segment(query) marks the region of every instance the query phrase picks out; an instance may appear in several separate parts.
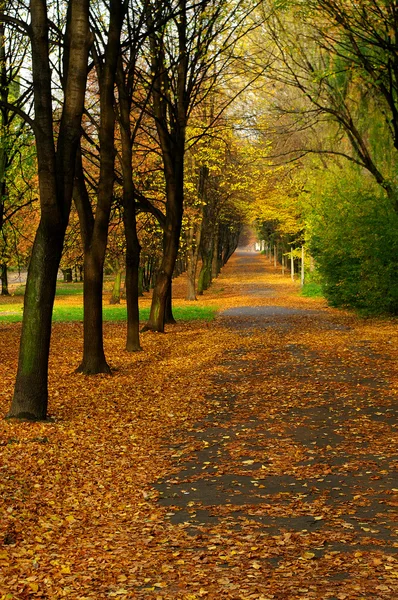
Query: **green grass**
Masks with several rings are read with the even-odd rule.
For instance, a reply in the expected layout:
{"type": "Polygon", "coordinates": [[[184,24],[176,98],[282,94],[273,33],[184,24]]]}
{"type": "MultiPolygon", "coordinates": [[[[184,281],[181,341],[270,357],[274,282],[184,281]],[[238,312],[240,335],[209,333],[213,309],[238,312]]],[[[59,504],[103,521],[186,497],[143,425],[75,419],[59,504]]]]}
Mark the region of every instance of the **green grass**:
{"type": "Polygon", "coordinates": [[[56,293],[57,296],[78,295],[83,295],[83,282],[73,283],[67,283],[57,282],[56,293]]]}
{"type": "MultiPolygon", "coordinates": [[[[216,307],[183,306],[185,307],[177,307],[173,308],[173,313],[176,320],[188,321],[193,320],[199,320],[210,321],[214,319],[217,311],[216,307]]],[[[70,306],[55,306],[53,314],[53,322],[71,322],[83,320],[83,308],[70,306]]],[[[9,304],[7,305],[0,305],[0,323],[14,323],[22,321],[22,306],[9,304]]],[[[105,306],[103,313],[104,321],[111,322],[122,322],[126,320],[127,316],[126,305],[122,306],[105,306]]],[[[140,321],[146,321],[149,315],[149,308],[140,309],[140,321]]]]}
{"type": "Polygon", "coordinates": [[[309,282],[311,283],[304,284],[304,285],[301,291],[301,294],[306,297],[323,297],[323,295],[322,288],[320,284],[313,282],[309,282]]]}
{"type": "MultiPolygon", "coordinates": [[[[83,294],[83,282],[73,283],[69,283],[57,282],[56,296],[68,296],[72,295],[74,296],[83,294]]],[[[15,290],[14,295],[19,296],[24,296],[26,285],[19,285],[15,290]]]]}

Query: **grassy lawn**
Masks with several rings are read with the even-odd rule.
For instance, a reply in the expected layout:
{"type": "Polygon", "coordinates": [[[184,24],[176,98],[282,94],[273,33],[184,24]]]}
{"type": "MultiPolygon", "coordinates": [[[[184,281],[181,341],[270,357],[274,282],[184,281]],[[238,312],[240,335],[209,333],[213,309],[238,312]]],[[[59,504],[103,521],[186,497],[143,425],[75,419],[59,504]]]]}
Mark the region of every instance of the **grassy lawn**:
{"type": "MultiPolygon", "coordinates": [[[[73,283],[64,283],[59,281],[57,282],[56,295],[59,296],[78,296],[83,294],[83,282],[73,283]]],[[[25,292],[25,285],[20,285],[15,289],[14,296],[23,296],[25,292]]]]}
{"type": "MultiPolygon", "coordinates": [[[[209,321],[213,320],[217,311],[216,307],[203,307],[194,305],[192,306],[177,306],[172,309],[176,320],[202,320],[209,321]]],[[[64,305],[57,303],[54,308],[53,317],[53,322],[70,322],[83,320],[83,310],[82,306],[64,305]]],[[[14,323],[22,321],[23,307],[19,304],[0,304],[0,323],[14,323]]],[[[105,305],[103,311],[104,321],[116,322],[125,321],[127,317],[127,310],[125,305],[117,306],[109,306],[105,305]]],[[[140,309],[140,320],[145,321],[149,315],[149,307],[140,309]]]]}

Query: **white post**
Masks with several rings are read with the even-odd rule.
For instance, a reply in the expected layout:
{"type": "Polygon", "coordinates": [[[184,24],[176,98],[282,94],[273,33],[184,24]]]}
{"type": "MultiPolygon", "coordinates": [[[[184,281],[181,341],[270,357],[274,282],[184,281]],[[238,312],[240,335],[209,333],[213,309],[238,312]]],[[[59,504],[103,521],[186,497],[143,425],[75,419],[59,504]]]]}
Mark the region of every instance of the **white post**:
{"type": "Polygon", "coordinates": [[[293,282],[294,280],[294,261],[293,252],[293,248],[291,245],[291,257],[290,255],[291,261],[291,278],[293,282]]]}
{"type": "Polygon", "coordinates": [[[301,287],[305,286],[304,285],[305,277],[305,252],[304,245],[302,245],[301,250],[301,287]]]}

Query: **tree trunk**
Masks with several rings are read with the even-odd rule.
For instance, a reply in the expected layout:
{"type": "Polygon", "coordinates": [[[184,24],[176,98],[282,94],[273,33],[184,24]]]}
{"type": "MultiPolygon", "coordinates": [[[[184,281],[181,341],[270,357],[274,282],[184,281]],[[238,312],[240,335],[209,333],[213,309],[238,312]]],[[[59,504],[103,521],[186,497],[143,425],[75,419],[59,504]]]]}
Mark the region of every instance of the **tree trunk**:
{"type": "MultiPolygon", "coordinates": [[[[167,312],[166,304],[171,301],[171,282],[179,247],[180,234],[182,225],[184,194],[184,169],[186,129],[188,117],[187,88],[188,54],[187,39],[187,6],[185,2],[178,2],[179,12],[176,28],[178,32],[178,58],[172,72],[176,87],[172,97],[168,95],[169,104],[165,99],[173,87],[169,79],[170,73],[166,64],[166,53],[165,38],[156,34],[153,25],[153,13],[148,9],[146,13],[149,27],[152,31],[149,37],[151,54],[151,67],[153,74],[152,101],[154,118],[161,148],[166,188],[166,212],[163,235],[163,256],[153,294],[150,315],[144,330],[163,332],[167,312]]],[[[163,8],[163,3],[158,0],[156,4],[157,9],[163,8]]]]}
{"type": "Polygon", "coordinates": [[[196,292],[196,280],[197,262],[197,258],[189,256],[188,260],[187,279],[187,290],[186,301],[197,301],[196,292]]]}
{"type": "Polygon", "coordinates": [[[202,249],[201,256],[202,254],[202,263],[201,270],[199,274],[198,287],[198,294],[203,296],[203,292],[209,288],[212,280],[212,265],[213,257],[212,246],[211,249],[202,249]]]}
{"type": "MultiPolygon", "coordinates": [[[[150,331],[164,332],[164,328],[166,316],[170,320],[171,281],[179,246],[179,239],[182,221],[182,200],[178,199],[175,203],[175,210],[173,211],[169,208],[166,215],[166,226],[164,234],[164,249],[161,266],[157,276],[156,282],[153,293],[150,314],[148,321],[142,331],[152,330],[150,331]],[[166,308],[169,302],[169,309],[166,308]]],[[[182,194],[183,190],[181,185],[180,193],[182,194]]]]}
{"type": "Polygon", "coordinates": [[[72,272],[72,268],[68,267],[70,268],[62,269],[61,268],[63,275],[63,279],[64,283],[70,283],[73,281],[72,272]]]}
{"type": "Polygon", "coordinates": [[[170,282],[169,288],[167,293],[165,311],[165,324],[176,324],[176,321],[173,315],[172,306],[172,279],[170,282]]]}
{"type": "Polygon", "coordinates": [[[139,328],[139,298],[140,292],[139,288],[140,276],[140,253],[141,249],[138,238],[136,224],[134,196],[129,201],[125,200],[123,216],[126,240],[126,290],[127,312],[127,331],[126,350],[130,352],[141,351],[139,328]]]}
{"type": "Polygon", "coordinates": [[[141,248],[137,233],[136,206],[132,164],[133,160],[132,152],[133,142],[131,131],[131,123],[130,116],[132,99],[122,67],[122,61],[118,63],[117,80],[119,100],[119,118],[122,150],[121,155],[121,162],[123,177],[123,219],[126,243],[126,272],[125,287],[127,307],[127,328],[126,351],[131,352],[141,351],[139,328],[139,312],[140,278],[142,287],[142,273],[140,273],[140,258],[141,248]]]}
{"type": "Polygon", "coordinates": [[[187,254],[187,286],[188,284],[186,300],[193,301],[197,301],[196,292],[196,277],[199,254],[201,230],[201,222],[195,222],[191,227],[189,231],[187,254]]]}
{"type": "Polygon", "coordinates": [[[143,296],[144,290],[144,271],[143,267],[139,266],[138,273],[138,296],[141,297],[143,296]]]}
{"type": "Polygon", "coordinates": [[[103,286],[103,274],[101,253],[105,251],[99,247],[99,256],[97,256],[94,240],[94,227],[95,223],[90,201],[85,184],[80,151],[76,163],[76,174],[74,190],[74,198],[79,217],[80,229],[84,251],[84,264],[83,269],[84,273],[83,290],[84,308],[83,331],[83,359],[77,371],[85,374],[110,373],[110,369],[105,358],[103,342],[102,296],[103,286]]]}
{"type": "Polygon", "coordinates": [[[83,335],[84,339],[83,346],[83,359],[76,371],[89,375],[101,373],[110,374],[111,370],[106,360],[104,351],[103,340],[103,320],[102,301],[103,279],[103,260],[104,250],[103,246],[104,240],[100,240],[103,244],[98,244],[92,243],[91,247],[85,252],[84,261],[84,280],[83,284],[84,306],[83,335]]]}
{"type": "Polygon", "coordinates": [[[25,420],[45,420],[47,416],[48,394],[47,374],[50,343],[52,314],[57,275],[62,252],[63,238],[65,230],[61,228],[57,231],[49,228],[41,221],[36,236],[29,265],[27,283],[24,300],[24,310],[18,369],[13,399],[10,411],[7,416],[25,420]]]}
{"type": "Polygon", "coordinates": [[[2,284],[1,295],[5,296],[9,296],[8,281],[8,268],[6,263],[2,263],[1,266],[1,280],[2,284]]]}
{"type": "Polygon", "coordinates": [[[109,304],[120,304],[121,298],[121,289],[122,271],[120,263],[118,259],[115,259],[115,270],[114,268],[115,279],[109,304]]]}
{"type": "Polygon", "coordinates": [[[294,281],[294,277],[295,273],[294,264],[293,247],[291,247],[291,255],[290,259],[291,263],[291,280],[294,281]]]}
{"type": "Polygon", "coordinates": [[[217,278],[219,274],[221,269],[220,250],[220,229],[218,223],[215,228],[215,232],[213,242],[213,249],[212,272],[212,279],[217,278]]]}
{"type": "Polygon", "coordinates": [[[216,222],[216,209],[214,201],[207,195],[207,187],[209,175],[209,169],[205,166],[201,166],[199,176],[199,197],[207,203],[203,207],[203,215],[201,227],[200,247],[199,250],[201,256],[202,262],[198,280],[198,295],[203,295],[204,290],[208,289],[212,280],[212,268],[214,245],[214,238],[216,222]]]}

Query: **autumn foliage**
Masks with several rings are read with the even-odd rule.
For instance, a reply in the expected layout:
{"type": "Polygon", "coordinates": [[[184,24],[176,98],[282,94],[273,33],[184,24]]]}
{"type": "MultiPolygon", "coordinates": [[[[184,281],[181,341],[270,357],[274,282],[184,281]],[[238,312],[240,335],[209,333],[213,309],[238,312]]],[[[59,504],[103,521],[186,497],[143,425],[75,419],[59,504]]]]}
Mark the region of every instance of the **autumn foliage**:
{"type": "MultiPolygon", "coordinates": [[[[105,325],[105,344],[114,375],[90,377],[73,373],[81,353],[82,323],[55,324],[50,361],[50,422],[29,424],[1,421],[0,536],[0,599],[9,600],[42,598],[101,599],[254,599],[258,600],[395,598],[398,588],[394,522],[398,490],[392,474],[396,440],[394,413],[398,383],[396,364],[397,332],[390,321],[362,320],[326,307],[324,301],[299,297],[297,285],[284,277],[263,256],[241,253],[232,259],[200,303],[228,311],[211,323],[182,323],[168,328],[165,335],[148,332],[142,336],[143,352],[132,355],[124,351],[124,324],[105,325]]],[[[1,325],[1,411],[6,412],[13,387],[20,325],[1,325]]],[[[177,304],[184,302],[185,286],[179,279],[174,284],[177,304]]]]}

